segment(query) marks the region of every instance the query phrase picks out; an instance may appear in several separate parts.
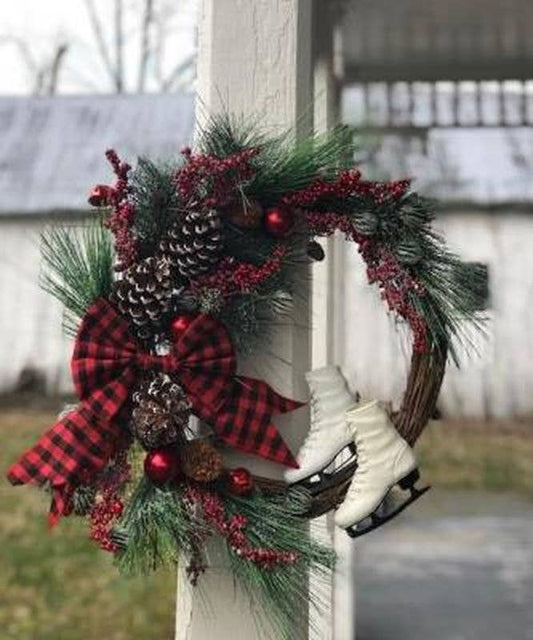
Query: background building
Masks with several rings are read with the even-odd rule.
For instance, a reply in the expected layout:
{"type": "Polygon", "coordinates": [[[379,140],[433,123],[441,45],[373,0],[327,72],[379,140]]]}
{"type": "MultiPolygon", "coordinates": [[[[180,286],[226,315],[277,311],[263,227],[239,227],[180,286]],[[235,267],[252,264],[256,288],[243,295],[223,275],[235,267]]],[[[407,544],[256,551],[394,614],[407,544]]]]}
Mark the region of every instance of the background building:
{"type": "Polygon", "coordinates": [[[51,394],[69,392],[71,388],[69,365],[71,343],[61,330],[61,306],[39,287],[40,260],[39,235],[46,227],[55,223],[79,225],[96,212],[86,203],[87,194],[94,183],[111,183],[112,173],[104,155],[106,149],[113,148],[133,164],[137,156],[145,155],[163,160],[178,157],[180,148],[191,140],[194,123],[194,97],[186,93],[108,96],[52,97],[0,97],[0,304],[0,392],[37,387],[51,394]]]}

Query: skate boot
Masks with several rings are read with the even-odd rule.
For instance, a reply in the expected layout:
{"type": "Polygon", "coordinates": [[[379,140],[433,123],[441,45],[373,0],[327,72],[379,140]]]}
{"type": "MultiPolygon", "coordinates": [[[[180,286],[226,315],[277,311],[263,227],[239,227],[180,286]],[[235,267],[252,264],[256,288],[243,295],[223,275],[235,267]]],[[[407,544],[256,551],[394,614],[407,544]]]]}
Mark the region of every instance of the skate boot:
{"type": "MultiPolygon", "coordinates": [[[[314,493],[329,487],[334,474],[338,481],[337,470],[328,474],[325,470],[343,449],[351,446],[351,461],[355,463],[355,447],[352,434],[346,423],[345,416],[346,409],[354,404],[355,399],[348,389],[345,380],[337,366],[329,366],[307,373],[306,377],[311,393],[311,424],[309,432],[296,458],[300,468],[285,470],[285,481],[290,484],[300,483],[314,493]]],[[[346,469],[349,463],[347,459],[342,467],[346,469]]]]}
{"type": "Polygon", "coordinates": [[[353,408],[346,413],[346,419],[354,439],[357,455],[357,467],[345,498],[335,514],[335,522],[338,527],[344,528],[351,537],[357,537],[377,528],[397,515],[429,489],[429,487],[418,490],[415,485],[419,478],[416,459],[413,451],[406,441],[396,431],[387,413],[376,400],[353,408]],[[385,499],[395,485],[410,492],[410,496],[398,506],[387,511],[385,499]]]}

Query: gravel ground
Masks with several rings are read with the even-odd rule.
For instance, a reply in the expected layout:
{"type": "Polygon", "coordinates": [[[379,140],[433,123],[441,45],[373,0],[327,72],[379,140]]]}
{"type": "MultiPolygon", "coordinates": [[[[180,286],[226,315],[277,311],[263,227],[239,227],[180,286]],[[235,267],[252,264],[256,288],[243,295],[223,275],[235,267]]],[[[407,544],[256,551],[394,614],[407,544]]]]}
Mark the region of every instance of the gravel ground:
{"type": "Polygon", "coordinates": [[[533,501],[516,495],[471,491],[439,491],[434,489],[406,513],[388,526],[363,538],[358,542],[357,569],[357,640],[533,640],[533,501]]]}

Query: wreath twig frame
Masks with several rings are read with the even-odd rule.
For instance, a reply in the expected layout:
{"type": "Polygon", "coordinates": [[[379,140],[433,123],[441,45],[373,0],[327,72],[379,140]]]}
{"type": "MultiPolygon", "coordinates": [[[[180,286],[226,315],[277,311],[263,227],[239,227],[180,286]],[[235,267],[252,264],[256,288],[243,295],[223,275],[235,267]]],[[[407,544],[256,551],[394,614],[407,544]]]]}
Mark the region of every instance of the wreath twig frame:
{"type": "Polygon", "coordinates": [[[263,381],[236,375],[238,358],[261,354],[271,329],[290,313],[309,263],[325,256],[317,239],[339,231],[359,248],[370,284],[377,286],[389,311],[412,332],[412,358],[401,410],[392,417],[397,429],[409,444],[414,444],[434,412],[447,361],[457,360],[456,347],[467,324],[480,325],[486,273],[454,256],[433,228],[434,205],[412,191],[409,180],[382,182],[364,180],[354,165],[353,131],[343,128],[297,143],[290,132],[273,138],[252,123],[226,116],[212,120],[201,136],[196,150],[184,149],[179,163],[158,163],[142,157],[134,170],[112,150],[106,153],[116,178],[113,184],[94,186],[88,201],[99,210],[91,224],[81,232],[55,228],[43,236],[44,287],[65,305],[65,329],[76,338],[71,368],[80,405],[63,416],[8,472],[12,484],[35,483],[52,489],[51,523],[72,514],[87,518],[91,539],[112,554],[123,571],[147,571],[177,560],[179,551],[189,558],[188,578],[195,585],[208,567],[205,542],[213,534],[223,539],[236,580],[265,613],[282,640],[293,640],[292,612],[308,604],[306,587],[309,568],[327,576],[334,567],[334,552],[311,538],[305,521],[338,507],[358,466],[355,461],[338,472],[335,484],[311,497],[299,487],[252,475],[246,468],[226,469],[221,453],[212,441],[196,439],[188,424],[192,413],[211,426],[219,442],[290,467],[298,464],[271,419],[277,414],[295,410],[303,404],[283,396],[263,381]]]}

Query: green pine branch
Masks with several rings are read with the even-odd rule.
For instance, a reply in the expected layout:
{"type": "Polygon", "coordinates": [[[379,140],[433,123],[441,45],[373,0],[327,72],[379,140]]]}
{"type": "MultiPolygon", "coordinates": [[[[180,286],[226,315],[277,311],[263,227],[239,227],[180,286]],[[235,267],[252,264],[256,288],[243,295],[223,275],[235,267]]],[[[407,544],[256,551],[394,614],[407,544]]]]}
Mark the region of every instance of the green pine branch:
{"type": "Polygon", "coordinates": [[[129,574],[148,573],[161,567],[176,565],[180,552],[191,553],[195,541],[200,541],[208,534],[205,524],[194,517],[189,506],[185,504],[181,492],[170,486],[156,486],[144,476],[138,484],[117,527],[117,532],[124,540],[123,549],[115,556],[118,566],[122,572],[129,574]]]}
{"type": "Polygon", "coordinates": [[[179,211],[179,199],[174,182],[175,168],[167,163],[156,163],[141,156],[130,178],[131,194],[135,209],[134,230],[140,245],[140,249],[143,256],[153,255],[159,240],[179,211]]]}
{"type": "Polygon", "coordinates": [[[64,308],[63,326],[67,334],[75,335],[79,320],[97,298],[108,296],[111,290],[114,278],[113,271],[114,256],[112,244],[109,234],[101,225],[99,221],[95,221],[81,227],[51,227],[41,235],[41,254],[43,265],[40,281],[41,287],[61,302],[64,308]]]}
{"type": "Polygon", "coordinates": [[[295,614],[306,611],[309,605],[320,611],[325,605],[319,591],[309,592],[308,581],[310,572],[325,583],[330,578],[335,562],[335,554],[332,549],[323,545],[311,536],[308,523],[300,517],[308,509],[309,495],[303,490],[291,490],[286,496],[268,497],[257,492],[248,497],[240,497],[229,494],[224,497],[228,513],[240,513],[248,518],[249,523],[245,531],[251,547],[297,552],[299,559],[296,563],[271,569],[264,569],[249,561],[245,561],[228,548],[231,568],[242,592],[250,598],[252,611],[256,612],[258,626],[266,630],[272,628],[276,640],[296,640],[302,631],[305,637],[306,630],[299,629],[295,614]]]}
{"type": "Polygon", "coordinates": [[[258,199],[265,207],[277,202],[282,195],[299,190],[307,186],[319,176],[325,178],[333,178],[338,170],[352,165],[354,152],[353,131],[345,126],[338,127],[328,133],[312,136],[301,141],[296,139],[292,130],[276,136],[267,136],[258,126],[256,121],[233,117],[227,114],[211,118],[200,137],[199,147],[202,152],[224,157],[248,148],[257,148],[261,151],[253,160],[253,165],[256,170],[255,176],[247,184],[241,185],[245,197],[258,199]]]}

